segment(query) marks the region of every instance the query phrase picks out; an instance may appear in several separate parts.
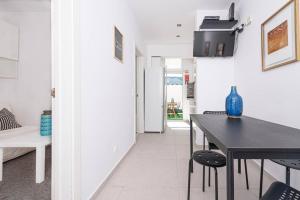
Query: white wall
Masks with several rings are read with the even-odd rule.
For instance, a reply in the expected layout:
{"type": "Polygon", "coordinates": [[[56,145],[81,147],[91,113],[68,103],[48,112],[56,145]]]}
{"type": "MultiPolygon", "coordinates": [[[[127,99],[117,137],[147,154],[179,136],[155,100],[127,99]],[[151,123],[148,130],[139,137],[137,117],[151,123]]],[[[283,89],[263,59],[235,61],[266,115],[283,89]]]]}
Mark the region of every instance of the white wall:
{"type": "Polygon", "coordinates": [[[191,43],[180,43],[178,44],[147,44],[147,67],[150,67],[151,65],[151,57],[154,56],[168,57],[175,58],[192,58],[193,56],[193,44],[191,43]]]}
{"type": "MultiPolygon", "coordinates": [[[[196,99],[197,113],[202,113],[209,110],[216,111],[221,111],[225,110],[225,100],[230,91],[230,87],[233,85],[234,81],[234,59],[232,58],[197,58],[196,87],[196,99]]],[[[196,143],[202,145],[203,141],[202,131],[196,127],[196,143]]]]}
{"type": "MultiPolygon", "coordinates": [[[[265,0],[263,1],[255,0],[249,1],[240,1],[239,10],[241,18],[244,22],[248,16],[251,16],[253,20],[252,24],[239,36],[239,48],[235,57],[235,78],[240,93],[244,100],[244,113],[247,115],[294,127],[300,128],[300,119],[299,115],[300,111],[300,81],[299,77],[300,71],[300,63],[295,63],[266,72],[262,72],[261,67],[261,50],[260,25],[264,21],[288,1],[286,0],[265,0]]],[[[284,180],[284,169],[267,161],[266,166],[267,171],[271,173],[275,177],[284,180]]],[[[292,185],[297,185],[300,190],[300,176],[298,172],[297,175],[292,174],[292,185]]]]}
{"type": "Polygon", "coordinates": [[[17,79],[0,79],[0,102],[6,102],[11,104],[18,120],[23,125],[39,125],[40,114],[41,114],[43,110],[51,108],[51,99],[50,95],[51,85],[51,54],[50,9],[50,5],[48,10],[38,11],[16,11],[6,12],[1,9],[0,14],[0,19],[1,19],[15,25],[19,26],[20,30],[19,52],[18,75],[17,79]]]}
{"type": "Polygon", "coordinates": [[[197,112],[202,113],[207,110],[216,110],[220,111],[225,110],[225,100],[230,92],[230,88],[233,84],[233,70],[234,58],[201,58],[197,60],[197,76],[196,87],[197,99],[197,112]]]}
{"type": "Polygon", "coordinates": [[[135,75],[135,47],[136,45],[143,54],[143,47],[137,26],[131,11],[126,5],[126,1],[120,0],[101,1],[95,0],[82,0],[80,7],[81,39],[80,43],[81,49],[81,60],[82,76],[81,80],[82,98],[82,142],[81,146],[82,150],[82,200],[89,199],[110,174],[114,168],[135,142],[134,123],[134,119],[135,107],[134,103],[135,97],[134,81],[135,75]],[[124,62],[123,64],[113,58],[113,28],[115,24],[124,36],[124,62]]]}
{"type": "MultiPolygon", "coordinates": [[[[220,111],[225,110],[225,100],[230,91],[230,87],[234,84],[234,57],[229,57],[227,58],[197,58],[196,85],[196,97],[197,113],[202,113],[207,110],[215,110],[220,111]]],[[[195,28],[197,31],[199,27],[203,20],[204,16],[209,15],[219,15],[223,18],[227,17],[227,10],[217,10],[215,11],[197,11],[196,22],[195,28]]],[[[196,127],[197,136],[196,134],[196,143],[202,145],[203,141],[202,131],[196,127]]]]}

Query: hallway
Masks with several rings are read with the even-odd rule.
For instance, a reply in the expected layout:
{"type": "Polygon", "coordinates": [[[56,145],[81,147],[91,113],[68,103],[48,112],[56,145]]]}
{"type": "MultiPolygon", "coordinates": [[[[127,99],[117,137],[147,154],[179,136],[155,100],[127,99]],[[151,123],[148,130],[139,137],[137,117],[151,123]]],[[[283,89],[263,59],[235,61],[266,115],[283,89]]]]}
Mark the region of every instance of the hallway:
{"type": "MultiPolygon", "coordinates": [[[[169,123],[165,134],[139,134],[137,138],[137,142],[128,154],[114,172],[103,187],[102,190],[96,199],[99,200],[186,200],[189,151],[189,129],[187,124],[175,122],[169,123]]],[[[250,191],[246,191],[244,171],[241,175],[235,174],[236,192],[236,199],[251,200],[258,200],[259,172],[259,168],[254,162],[249,160],[248,164],[250,187],[250,191]]],[[[195,171],[192,177],[192,182],[191,199],[194,200],[214,200],[214,187],[206,187],[206,192],[202,193],[202,166],[195,164],[195,171]]],[[[219,170],[219,199],[225,199],[225,167],[219,170]]],[[[264,190],[275,180],[265,173],[264,186],[264,190]]],[[[195,149],[200,149],[202,146],[195,146],[195,149]]],[[[215,178],[212,176],[212,183],[215,178]]]]}

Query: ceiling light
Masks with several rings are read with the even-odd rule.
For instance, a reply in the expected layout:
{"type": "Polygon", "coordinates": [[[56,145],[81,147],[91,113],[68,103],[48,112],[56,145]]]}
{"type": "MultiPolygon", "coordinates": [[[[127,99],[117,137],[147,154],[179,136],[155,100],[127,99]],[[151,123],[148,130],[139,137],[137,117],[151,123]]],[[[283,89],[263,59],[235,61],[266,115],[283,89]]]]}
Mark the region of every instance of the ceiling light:
{"type": "Polygon", "coordinates": [[[177,27],[182,27],[182,24],[177,24],[177,27]]]}
{"type": "Polygon", "coordinates": [[[177,38],[182,37],[180,35],[176,35],[177,38]]]}

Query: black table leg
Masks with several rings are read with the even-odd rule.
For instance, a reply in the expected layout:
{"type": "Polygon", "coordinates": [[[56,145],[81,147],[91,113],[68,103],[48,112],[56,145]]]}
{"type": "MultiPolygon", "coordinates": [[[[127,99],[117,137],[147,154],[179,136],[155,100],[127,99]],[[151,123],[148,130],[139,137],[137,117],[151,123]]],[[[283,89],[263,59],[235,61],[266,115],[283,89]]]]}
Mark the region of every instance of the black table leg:
{"type": "Polygon", "coordinates": [[[205,133],[203,131],[203,150],[207,149],[205,147],[205,133]]]}
{"type": "Polygon", "coordinates": [[[264,159],[261,159],[261,163],[260,178],[260,183],[259,196],[259,200],[262,196],[262,192],[263,182],[264,166],[264,159]]]}
{"type": "Polygon", "coordinates": [[[290,168],[288,167],[286,167],[286,183],[289,187],[290,185],[290,168]]]}
{"type": "Polygon", "coordinates": [[[227,155],[227,187],[227,200],[234,200],[234,161],[232,152],[228,151],[226,155],[227,155]]]}
{"type": "Polygon", "coordinates": [[[190,159],[192,160],[191,163],[191,171],[193,174],[193,157],[192,159],[193,151],[193,123],[191,117],[190,120],[190,159]]]}

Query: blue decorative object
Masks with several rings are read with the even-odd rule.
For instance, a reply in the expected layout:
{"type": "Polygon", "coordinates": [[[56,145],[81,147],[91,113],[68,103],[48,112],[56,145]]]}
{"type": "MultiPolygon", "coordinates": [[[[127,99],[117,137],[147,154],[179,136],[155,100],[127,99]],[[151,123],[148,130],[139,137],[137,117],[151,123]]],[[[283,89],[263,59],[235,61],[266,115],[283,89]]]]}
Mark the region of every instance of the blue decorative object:
{"type": "Polygon", "coordinates": [[[48,136],[52,135],[52,116],[48,114],[43,114],[41,115],[40,128],[40,135],[43,136],[48,136]]]}
{"type": "Polygon", "coordinates": [[[243,100],[242,98],[237,92],[236,86],[232,86],[231,88],[231,92],[227,98],[226,99],[226,110],[228,117],[233,118],[238,118],[242,115],[243,111],[243,100]]]}

